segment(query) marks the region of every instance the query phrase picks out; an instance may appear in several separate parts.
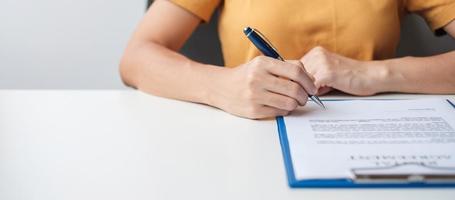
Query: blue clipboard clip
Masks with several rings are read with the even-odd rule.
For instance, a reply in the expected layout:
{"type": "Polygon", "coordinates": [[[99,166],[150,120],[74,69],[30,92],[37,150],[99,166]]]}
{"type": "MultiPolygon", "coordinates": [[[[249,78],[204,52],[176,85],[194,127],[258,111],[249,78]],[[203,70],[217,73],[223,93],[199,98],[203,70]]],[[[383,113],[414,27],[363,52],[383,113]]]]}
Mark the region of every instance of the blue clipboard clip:
{"type": "Polygon", "coordinates": [[[392,183],[451,183],[455,182],[455,167],[443,167],[426,165],[425,163],[415,162],[408,162],[410,163],[405,163],[382,167],[355,168],[351,170],[351,171],[354,176],[354,182],[360,184],[364,184],[385,183],[383,182],[392,183]],[[406,171],[406,167],[418,168],[420,171],[415,171],[412,173],[403,173],[406,171]]]}

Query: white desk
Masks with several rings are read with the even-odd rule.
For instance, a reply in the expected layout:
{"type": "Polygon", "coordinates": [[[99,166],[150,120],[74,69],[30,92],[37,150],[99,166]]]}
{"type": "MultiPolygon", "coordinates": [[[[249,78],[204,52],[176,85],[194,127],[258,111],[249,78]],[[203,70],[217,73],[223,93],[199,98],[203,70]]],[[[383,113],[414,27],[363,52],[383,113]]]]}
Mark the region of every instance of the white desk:
{"type": "MultiPolygon", "coordinates": [[[[256,121],[239,118],[207,106],[170,100],[151,96],[135,91],[103,91],[99,90],[85,91],[28,91],[0,90],[0,200],[33,199],[47,200],[52,199],[136,199],[262,199],[312,199],[363,199],[437,199],[455,199],[455,189],[290,189],[287,184],[278,137],[274,120],[256,121]]],[[[392,95],[378,98],[410,98],[415,96],[392,95]]]]}

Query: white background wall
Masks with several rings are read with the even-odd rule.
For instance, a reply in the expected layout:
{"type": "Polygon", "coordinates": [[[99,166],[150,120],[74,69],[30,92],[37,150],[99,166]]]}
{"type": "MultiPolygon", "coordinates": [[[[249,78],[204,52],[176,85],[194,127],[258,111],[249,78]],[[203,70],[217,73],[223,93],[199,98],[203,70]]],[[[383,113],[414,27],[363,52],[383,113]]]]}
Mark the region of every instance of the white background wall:
{"type": "Polygon", "coordinates": [[[0,0],[0,89],[10,89],[19,88],[23,89],[36,88],[70,89],[89,88],[93,89],[102,88],[125,88],[122,84],[118,74],[118,63],[128,39],[146,9],[146,0],[0,0]]]}

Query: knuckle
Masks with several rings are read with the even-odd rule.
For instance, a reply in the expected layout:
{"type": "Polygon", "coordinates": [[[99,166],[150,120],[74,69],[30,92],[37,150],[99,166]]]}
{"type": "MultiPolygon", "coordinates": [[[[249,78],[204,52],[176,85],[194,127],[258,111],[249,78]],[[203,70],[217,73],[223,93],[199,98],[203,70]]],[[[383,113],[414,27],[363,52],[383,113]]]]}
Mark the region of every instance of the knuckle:
{"type": "Polygon", "coordinates": [[[255,66],[259,66],[263,64],[264,64],[264,63],[266,59],[266,57],[262,55],[260,56],[255,57],[252,61],[252,64],[255,66]]]}
{"type": "Polygon", "coordinates": [[[246,80],[247,86],[248,86],[250,90],[251,89],[255,88],[260,82],[259,77],[259,75],[257,71],[250,71],[252,72],[248,73],[246,80]]]}
{"type": "Polygon", "coordinates": [[[318,46],[314,48],[313,51],[314,54],[319,57],[325,57],[327,56],[327,52],[323,47],[319,46],[318,46]]]}
{"type": "Polygon", "coordinates": [[[294,78],[297,78],[301,76],[303,71],[302,70],[299,66],[295,65],[291,65],[293,66],[289,68],[290,70],[290,72],[294,78]]]}
{"type": "Polygon", "coordinates": [[[325,48],[319,45],[313,48],[313,50],[317,52],[324,52],[325,50],[325,48]]]}
{"type": "Polygon", "coordinates": [[[251,63],[256,64],[259,62],[260,62],[261,56],[256,56],[258,57],[254,57],[251,61],[251,63]]]}
{"type": "Polygon", "coordinates": [[[301,95],[301,90],[302,90],[300,86],[298,84],[294,83],[292,83],[289,88],[289,91],[291,95],[295,97],[301,95]]]}
{"type": "Polygon", "coordinates": [[[313,47],[303,58],[304,61],[308,59],[308,58],[312,58],[320,56],[324,54],[325,54],[326,50],[321,46],[315,46],[317,47],[313,47]]]}
{"type": "Polygon", "coordinates": [[[254,86],[255,82],[254,78],[255,79],[253,75],[249,74],[248,73],[246,80],[246,86],[247,84],[248,88],[252,88],[250,87],[254,86]]]}
{"type": "Polygon", "coordinates": [[[251,73],[255,73],[260,69],[261,63],[260,59],[257,57],[255,58],[251,61],[250,62],[248,65],[248,71],[251,75],[251,73]]]}
{"type": "Polygon", "coordinates": [[[253,64],[249,66],[247,71],[247,75],[248,73],[249,77],[254,76],[257,74],[258,74],[259,67],[258,66],[260,65],[253,64]]]}
{"type": "Polygon", "coordinates": [[[289,110],[290,111],[295,109],[295,107],[296,109],[298,105],[297,101],[296,101],[293,99],[289,99],[284,102],[285,105],[283,106],[287,109],[285,110],[289,110]]]}

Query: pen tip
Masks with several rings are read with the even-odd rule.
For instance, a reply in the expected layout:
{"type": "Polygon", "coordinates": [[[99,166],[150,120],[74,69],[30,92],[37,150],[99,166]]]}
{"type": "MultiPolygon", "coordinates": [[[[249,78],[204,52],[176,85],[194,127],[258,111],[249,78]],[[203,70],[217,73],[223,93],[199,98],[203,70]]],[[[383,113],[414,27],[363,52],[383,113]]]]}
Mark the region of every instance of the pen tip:
{"type": "Polygon", "coordinates": [[[325,105],[321,102],[320,101],[315,103],[317,103],[317,104],[325,110],[326,109],[325,105]]]}
{"type": "Polygon", "coordinates": [[[322,103],[322,102],[317,96],[313,95],[312,97],[311,95],[311,99],[317,104],[324,109],[326,109],[325,105],[322,103]]]}

